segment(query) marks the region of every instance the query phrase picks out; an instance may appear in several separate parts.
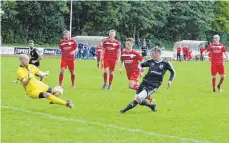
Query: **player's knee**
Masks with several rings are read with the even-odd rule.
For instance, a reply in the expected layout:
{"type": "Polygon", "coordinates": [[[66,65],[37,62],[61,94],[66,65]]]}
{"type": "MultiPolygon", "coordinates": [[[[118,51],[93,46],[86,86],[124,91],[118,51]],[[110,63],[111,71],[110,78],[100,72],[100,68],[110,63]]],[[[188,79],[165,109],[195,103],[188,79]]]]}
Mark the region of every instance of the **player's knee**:
{"type": "Polygon", "coordinates": [[[219,76],[222,78],[225,78],[225,75],[223,74],[219,76]]]}
{"type": "Polygon", "coordinates": [[[109,69],[107,68],[105,68],[104,71],[105,73],[109,73],[109,69]]]}
{"type": "Polygon", "coordinates": [[[113,75],[114,75],[114,71],[110,71],[110,74],[113,75]]]}
{"type": "Polygon", "coordinates": [[[71,75],[75,75],[75,74],[74,70],[70,70],[71,75]]]}
{"type": "Polygon", "coordinates": [[[62,69],[60,70],[60,74],[64,74],[64,71],[66,70],[62,69]]]}
{"type": "Polygon", "coordinates": [[[140,105],[142,101],[143,100],[147,98],[147,92],[148,91],[144,90],[142,91],[138,94],[137,95],[135,99],[140,105]]]}
{"type": "Polygon", "coordinates": [[[133,89],[134,88],[134,84],[131,82],[129,82],[129,88],[133,89]]]}

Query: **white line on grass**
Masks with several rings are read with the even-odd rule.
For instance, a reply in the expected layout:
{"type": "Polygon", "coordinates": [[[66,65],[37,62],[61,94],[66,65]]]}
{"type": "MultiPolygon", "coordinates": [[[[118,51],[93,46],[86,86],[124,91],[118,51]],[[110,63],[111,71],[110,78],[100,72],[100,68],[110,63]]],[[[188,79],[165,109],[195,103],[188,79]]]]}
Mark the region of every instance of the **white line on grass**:
{"type": "Polygon", "coordinates": [[[27,113],[38,115],[44,116],[50,118],[61,120],[74,122],[78,122],[84,124],[99,126],[103,127],[116,129],[118,130],[127,131],[133,133],[141,133],[145,135],[160,137],[174,139],[180,140],[182,142],[186,142],[203,143],[213,143],[209,141],[199,140],[188,138],[184,138],[182,137],[169,135],[161,134],[153,132],[148,132],[140,129],[136,129],[126,128],[115,125],[109,124],[105,124],[94,122],[87,121],[78,119],[68,118],[57,116],[40,112],[36,112],[29,110],[24,109],[11,106],[2,106],[1,104],[1,108],[9,109],[11,110],[18,111],[22,112],[27,113]]]}

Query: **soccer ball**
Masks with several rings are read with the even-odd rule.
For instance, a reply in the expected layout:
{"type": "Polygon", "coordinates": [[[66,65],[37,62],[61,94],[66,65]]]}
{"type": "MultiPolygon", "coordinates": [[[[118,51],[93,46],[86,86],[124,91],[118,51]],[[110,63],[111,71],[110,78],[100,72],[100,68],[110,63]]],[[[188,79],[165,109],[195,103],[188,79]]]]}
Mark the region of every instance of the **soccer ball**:
{"type": "Polygon", "coordinates": [[[60,97],[63,93],[63,88],[60,86],[56,86],[55,88],[54,86],[54,91],[53,91],[55,96],[60,97]]]}

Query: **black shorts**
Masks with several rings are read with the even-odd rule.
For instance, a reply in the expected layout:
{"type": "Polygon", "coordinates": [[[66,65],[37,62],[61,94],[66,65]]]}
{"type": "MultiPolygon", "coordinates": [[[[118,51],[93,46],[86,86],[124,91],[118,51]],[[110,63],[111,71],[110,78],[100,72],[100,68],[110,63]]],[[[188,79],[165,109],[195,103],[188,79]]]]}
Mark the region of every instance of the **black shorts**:
{"type": "Polygon", "coordinates": [[[155,84],[150,84],[146,82],[143,81],[140,85],[138,91],[137,89],[136,94],[139,94],[141,91],[146,90],[147,94],[147,98],[148,97],[154,93],[154,92],[160,87],[155,84]]]}
{"type": "MultiPolygon", "coordinates": [[[[39,94],[39,98],[46,98],[44,96],[44,92],[42,92],[39,94]]],[[[46,92],[49,93],[53,94],[52,93],[52,88],[50,86],[46,92]]]]}
{"type": "Polygon", "coordinates": [[[29,64],[35,65],[33,66],[39,67],[40,66],[40,62],[34,63],[33,64],[31,59],[29,62],[29,64]]]}

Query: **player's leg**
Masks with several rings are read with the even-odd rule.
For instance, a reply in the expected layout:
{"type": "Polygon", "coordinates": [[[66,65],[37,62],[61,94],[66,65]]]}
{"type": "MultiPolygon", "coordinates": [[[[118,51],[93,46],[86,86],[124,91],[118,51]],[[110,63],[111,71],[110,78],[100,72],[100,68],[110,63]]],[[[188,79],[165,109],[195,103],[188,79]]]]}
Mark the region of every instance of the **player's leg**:
{"type": "Polygon", "coordinates": [[[27,93],[29,97],[33,98],[34,99],[39,99],[46,98],[50,100],[51,102],[55,104],[67,106],[67,107],[72,108],[73,106],[73,105],[70,100],[66,101],[63,100],[51,94],[51,93],[41,91],[45,88],[38,88],[36,89],[35,89],[31,91],[28,93],[27,93]]]}
{"type": "Polygon", "coordinates": [[[137,107],[137,104],[143,105],[149,107],[151,110],[156,111],[156,104],[152,104],[147,101],[146,98],[150,95],[148,94],[152,94],[155,90],[152,92],[151,93],[147,92],[147,88],[146,90],[145,87],[144,83],[142,83],[139,88],[135,97],[135,100],[134,100],[129,104],[122,110],[120,110],[119,114],[122,114],[135,107],[136,105],[137,107]]]}
{"type": "Polygon", "coordinates": [[[104,74],[103,72],[104,83],[102,88],[105,89],[107,86],[107,82],[109,70],[108,61],[106,60],[102,61],[104,62],[104,74]]]}
{"type": "Polygon", "coordinates": [[[181,56],[179,52],[179,60],[181,63],[181,56]]]}
{"type": "Polygon", "coordinates": [[[137,91],[139,87],[139,84],[137,80],[129,80],[129,88],[137,91]]]}
{"type": "Polygon", "coordinates": [[[97,55],[97,68],[99,71],[100,64],[99,66],[100,60],[100,55],[97,55]]]}
{"type": "Polygon", "coordinates": [[[108,89],[112,90],[111,89],[112,81],[113,81],[115,68],[116,64],[116,63],[115,59],[114,61],[109,61],[109,74],[110,72],[109,77],[109,84],[108,89]]]}
{"type": "Polygon", "coordinates": [[[72,108],[73,106],[72,102],[70,100],[66,101],[59,98],[47,92],[42,92],[39,94],[39,98],[46,98],[50,100],[51,102],[55,104],[67,106],[67,107],[72,108]]]}
{"type": "Polygon", "coordinates": [[[220,75],[220,80],[217,86],[219,92],[223,91],[222,90],[221,86],[224,80],[225,76],[225,70],[224,65],[219,65],[218,67],[218,71],[220,75]]]}
{"type": "Polygon", "coordinates": [[[59,77],[59,85],[62,86],[62,82],[64,77],[64,72],[67,66],[67,64],[65,60],[61,60],[61,67],[59,77]]]}
{"type": "MultiPolygon", "coordinates": [[[[34,63],[32,64],[38,68],[39,68],[40,64],[40,62],[36,62],[38,63],[34,63]]],[[[44,77],[37,75],[35,76],[40,77],[40,81],[42,81],[44,77]]]]}
{"type": "Polygon", "coordinates": [[[74,89],[75,85],[75,71],[74,73],[75,65],[75,61],[74,60],[72,61],[68,61],[68,66],[71,76],[71,80],[72,86],[74,89]]]}
{"type": "Polygon", "coordinates": [[[211,68],[212,82],[212,88],[213,92],[216,92],[215,85],[216,87],[216,78],[217,70],[215,65],[213,64],[212,63],[211,68]]]}

